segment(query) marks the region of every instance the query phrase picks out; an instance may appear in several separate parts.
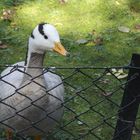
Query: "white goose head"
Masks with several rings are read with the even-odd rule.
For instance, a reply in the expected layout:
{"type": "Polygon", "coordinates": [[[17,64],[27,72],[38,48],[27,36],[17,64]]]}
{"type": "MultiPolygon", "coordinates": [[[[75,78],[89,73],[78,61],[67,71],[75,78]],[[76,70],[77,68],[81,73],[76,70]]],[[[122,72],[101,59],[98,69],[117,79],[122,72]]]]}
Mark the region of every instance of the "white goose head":
{"type": "Polygon", "coordinates": [[[60,38],[58,33],[56,29],[53,25],[45,23],[40,23],[42,24],[37,25],[33,31],[29,39],[29,47],[28,45],[29,49],[28,52],[29,54],[33,53],[37,53],[42,54],[48,50],[51,51],[55,51],[60,54],[66,56],[68,53],[65,49],[60,42],[60,38]]]}

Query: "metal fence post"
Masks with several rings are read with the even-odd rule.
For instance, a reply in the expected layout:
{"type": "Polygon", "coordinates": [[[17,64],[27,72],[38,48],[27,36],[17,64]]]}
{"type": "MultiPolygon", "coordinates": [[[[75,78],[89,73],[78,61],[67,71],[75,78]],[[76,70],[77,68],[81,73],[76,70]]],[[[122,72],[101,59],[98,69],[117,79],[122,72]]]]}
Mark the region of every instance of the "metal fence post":
{"type": "Polygon", "coordinates": [[[114,138],[111,140],[131,140],[133,128],[135,123],[137,114],[138,112],[139,104],[140,102],[138,97],[140,97],[140,64],[140,55],[138,54],[133,54],[132,57],[130,66],[137,67],[139,67],[138,69],[136,68],[137,69],[130,68],[129,71],[128,77],[127,81],[130,81],[125,87],[124,93],[121,104],[119,112],[119,117],[117,121],[116,130],[115,128],[114,138]],[[131,81],[129,80],[136,75],[138,76],[131,81]]]}

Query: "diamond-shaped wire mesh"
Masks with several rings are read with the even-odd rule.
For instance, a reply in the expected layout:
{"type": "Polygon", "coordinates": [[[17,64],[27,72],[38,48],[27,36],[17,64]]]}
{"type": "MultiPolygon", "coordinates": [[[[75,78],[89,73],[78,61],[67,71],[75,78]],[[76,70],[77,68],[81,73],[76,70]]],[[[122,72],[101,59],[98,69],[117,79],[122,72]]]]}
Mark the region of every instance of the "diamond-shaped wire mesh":
{"type": "MultiPolygon", "coordinates": [[[[124,78],[120,78],[112,72],[112,68],[92,68],[88,67],[70,68],[47,68],[43,70],[42,74],[34,77],[26,72],[25,67],[17,66],[12,66],[13,68],[5,75],[1,75],[0,80],[0,88],[3,83],[4,87],[3,93],[0,89],[0,126],[1,129],[0,138],[6,138],[5,129],[11,129],[15,134],[14,139],[27,139],[27,137],[38,134],[42,135],[47,136],[47,139],[54,140],[111,140],[113,137],[118,117],[118,112],[120,108],[120,105],[124,91],[124,88],[127,83],[132,81],[134,77],[128,81],[124,78]],[[43,75],[49,72],[59,75],[61,78],[60,82],[51,86],[44,86],[40,79],[43,78],[43,75]],[[22,82],[22,86],[18,87],[13,83],[9,82],[8,78],[13,78],[15,73],[22,77],[23,75],[26,76],[26,80],[22,82]],[[59,90],[57,88],[62,85],[64,85],[65,91],[64,97],[64,101],[57,97],[51,94],[54,90],[59,90]],[[54,110],[46,108],[47,103],[49,99],[47,97],[57,100],[58,105],[54,109],[54,110]],[[59,121],[54,118],[58,111],[62,111],[63,115],[59,121]],[[30,96],[31,89],[35,88],[39,90],[42,94],[37,95],[37,92],[30,96]],[[55,126],[51,126],[51,122],[55,122],[55,126]],[[47,131],[48,127],[53,127],[51,130],[47,131]],[[46,119],[50,120],[46,123],[46,119]],[[42,117],[38,117],[39,114],[42,117]],[[46,103],[43,101],[46,100],[46,103]],[[45,95],[43,91],[45,91],[45,95]]],[[[140,117],[138,114],[137,118],[136,125],[133,132],[134,138],[140,134],[139,125],[140,127],[140,117]]],[[[127,73],[129,69],[125,69],[125,73],[127,73]]],[[[4,66],[0,68],[4,70],[4,66]]],[[[118,67],[122,69],[126,67],[124,67],[118,67]]],[[[34,69],[41,69],[39,68],[31,68],[34,69]]],[[[51,104],[52,107],[55,104],[51,104]]]]}

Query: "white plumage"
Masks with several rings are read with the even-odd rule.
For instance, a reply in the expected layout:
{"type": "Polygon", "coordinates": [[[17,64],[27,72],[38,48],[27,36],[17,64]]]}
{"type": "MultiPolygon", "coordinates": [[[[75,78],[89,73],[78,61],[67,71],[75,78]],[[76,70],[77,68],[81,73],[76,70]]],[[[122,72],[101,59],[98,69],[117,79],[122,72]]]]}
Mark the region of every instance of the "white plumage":
{"type": "Polygon", "coordinates": [[[45,53],[48,50],[53,50],[63,55],[68,55],[67,51],[63,47],[60,42],[59,35],[56,29],[52,25],[48,24],[39,24],[33,31],[29,40],[27,62],[19,62],[13,65],[26,66],[26,68],[16,67],[15,68],[9,67],[1,73],[0,90],[0,97],[1,101],[0,106],[0,121],[14,129],[18,134],[26,136],[41,135],[45,132],[46,134],[49,133],[60,120],[62,116],[63,112],[63,108],[62,106],[64,93],[64,89],[61,78],[57,75],[50,72],[46,72],[45,73],[43,69],[33,68],[30,67],[42,67],[45,53]]]}

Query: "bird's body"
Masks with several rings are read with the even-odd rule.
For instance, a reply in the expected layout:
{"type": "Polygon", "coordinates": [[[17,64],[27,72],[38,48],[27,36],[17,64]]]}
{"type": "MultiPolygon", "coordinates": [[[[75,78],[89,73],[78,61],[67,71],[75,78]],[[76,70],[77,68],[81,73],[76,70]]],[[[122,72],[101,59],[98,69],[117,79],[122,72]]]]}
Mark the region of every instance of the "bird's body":
{"type": "MultiPolygon", "coordinates": [[[[0,93],[6,93],[4,94],[0,94],[0,97],[2,100],[8,97],[10,97],[2,102],[12,106],[15,110],[6,105],[2,104],[0,106],[0,112],[2,112],[0,116],[0,120],[4,120],[12,116],[15,116],[4,123],[8,125],[19,131],[23,129],[27,129],[27,131],[20,132],[22,133],[20,134],[31,135],[40,134],[44,131],[45,133],[50,132],[52,127],[53,128],[54,124],[58,123],[63,113],[63,109],[61,105],[63,101],[64,87],[63,89],[62,81],[59,76],[49,72],[47,72],[43,74],[41,80],[40,78],[35,80],[34,81],[38,82],[28,84],[31,81],[25,81],[22,84],[24,75],[25,74],[21,72],[23,71],[24,73],[24,68],[19,68],[16,70],[12,72],[13,73],[9,72],[12,71],[12,67],[3,71],[1,76],[8,75],[6,74],[11,73],[11,74],[2,78],[3,82],[1,80],[0,85],[0,93]],[[44,119],[35,125],[35,126],[39,128],[43,131],[42,132],[36,129],[28,129],[31,125],[31,123],[38,121],[42,119],[44,119]],[[37,99],[42,96],[44,96],[43,98],[33,103],[31,107],[31,102],[36,100],[37,99]],[[44,81],[45,85],[42,83],[42,86],[46,86],[41,88],[41,86],[37,84],[38,83],[41,84],[40,83],[44,81]],[[27,107],[29,106],[30,107],[24,110],[26,111],[17,112],[27,107]],[[24,115],[22,116],[26,118],[25,119],[19,116],[20,115],[24,115]],[[4,81],[5,81],[11,84],[11,85],[5,83],[4,81]],[[22,88],[25,84],[27,84],[28,85],[22,88]],[[17,90],[20,94],[16,93],[16,89],[17,90]],[[28,100],[25,96],[27,96],[29,98],[28,100]],[[42,109],[37,108],[41,106],[42,109]],[[30,120],[31,121],[27,121],[26,119],[30,120]],[[24,96],[21,95],[21,94],[26,95],[24,96]],[[38,107],[37,107],[33,105],[37,105],[38,107]],[[47,116],[47,113],[49,117],[45,117],[47,116]],[[45,91],[49,91],[48,93],[45,91]],[[18,113],[19,115],[15,114],[18,113]],[[39,82],[37,81],[40,80],[39,82]]],[[[14,65],[16,65],[23,66],[24,62],[20,62],[18,63],[14,65]]]]}
{"type": "MultiPolygon", "coordinates": [[[[49,29],[53,31],[54,29],[54,35],[53,32],[50,34],[55,36],[56,33],[56,39],[54,36],[54,42],[59,42],[59,37],[55,29],[49,25],[48,26],[44,24],[40,24],[35,28],[33,33],[35,37],[31,36],[29,40],[29,44],[27,62],[19,62],[14,64],[14,68],[10,67],[6,69],[1,73],[0,88],[0,100],[1,98],[0,107],[0,122],[2,122],[4,126],[8,127],[17,132],[17,134],[27,136],[43,135],[49,133],[53,129],[56,124],[58,124],[63,114],[63,109],[62,105],[63,101],[64,89],[63,84],[61,78],[57,75],[50,72],[46,71],[42,68],[43,66],[43,62],[45,54],[45,48],[44,44],[37,43],[41,40],[35,40],[39,35],[42,40],[42,36],[44,37],[45,33],[43,35],[41,31],[45,32],[44,28],[49,29]],[[17,65],[22,66],[26,67],[18,67],[17,65]]],[[[55,47],[50,45],[51,43],[46,42],[47,46],[47,50],[55,47]]],[[[65,52],[59,52],[65,56],[66,51],[62,49],[65,52]]],[[[58,48],[57,52],[61,51],[58,48]]],[[[52,41],[53,36],[50,40],[52,41]]],[[[59,45],[60,43],[56,44],[59,45]]]]}

